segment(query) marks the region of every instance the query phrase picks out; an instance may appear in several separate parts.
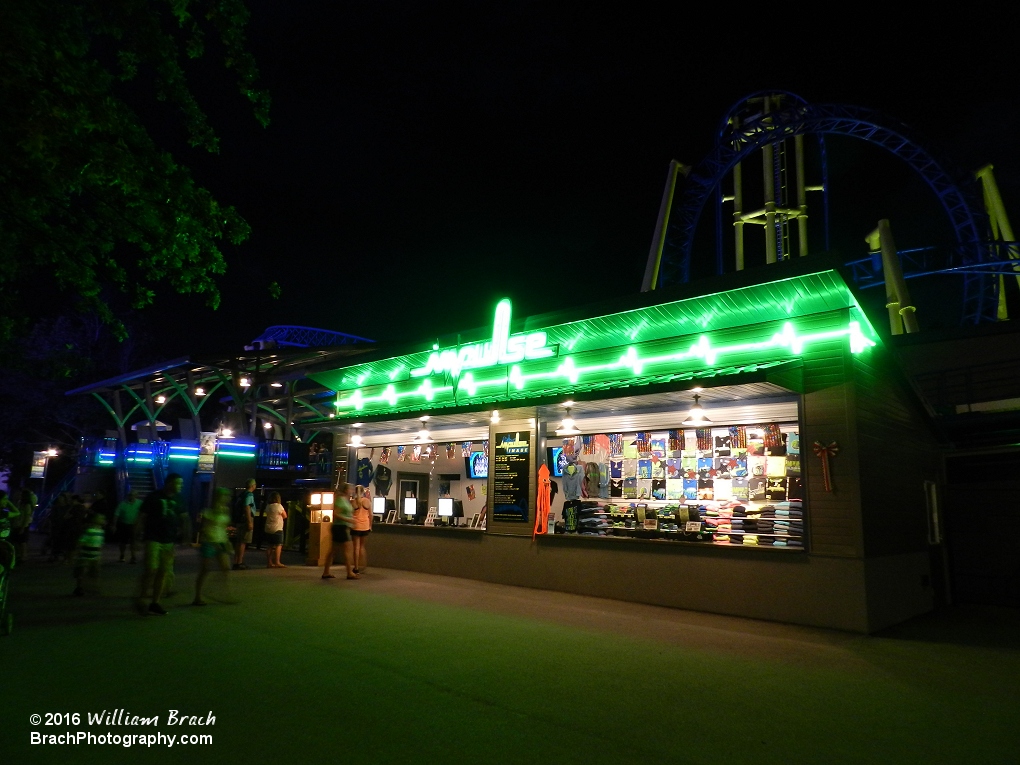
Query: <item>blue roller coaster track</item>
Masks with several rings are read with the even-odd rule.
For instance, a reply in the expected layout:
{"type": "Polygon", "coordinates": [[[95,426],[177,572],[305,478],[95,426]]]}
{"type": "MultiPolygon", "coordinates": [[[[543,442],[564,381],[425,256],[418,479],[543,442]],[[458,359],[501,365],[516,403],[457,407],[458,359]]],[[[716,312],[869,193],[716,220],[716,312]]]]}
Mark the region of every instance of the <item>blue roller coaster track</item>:
{"type": "MultiPolygon", "coordinates": [[[[721,204],[721,183],[737,164],[765,146],[799,135],[835,135],[853,137],[881,147],[907,163],[926,182],[939,201],[954,231],[956,244],[949,252],[927,253],[921,259],[913,258],[904,263],[907,278],[937,273],[954,273],[964,275],[964,324],[996,320],[998,274],[1012,272],[1012,265],[1005,248],[1008,243],[993,242],[977,182],[955,177],[908,126],[881,113],[861,107],[833,104],[810,104],[792,94],[784,94],[783,104],[776,112],[755,114],[736,126],[727,118],[720,127],[715,148],[690,171],[673,205],[663,249],[658,285],[685,283],[691,279],[691,263],[694,234],[706,202],[712,197],[721,204]]],[[[875,282],[874,276],[868,274],[872,260],[868,258],[847,263],[863,287],[875,282]]],[[[717,233],[717,271],[721,271],[721,217],[717,233]]],[[[731,111],[753,99],[753,95],[741,100],[731,111]]],[[[826,246],[828,241],[828,214],[826,198],[826,246]]]]}
{"type": "Polygon", "coordinates": [[[283,347],[314,348],[332,346],[349,345],[359,343],[373,343],[370,339],[334,331],[293,325],[275,325],[267,328],[259,337],[252,341],[251,347],[256,348],[283,347]]]}

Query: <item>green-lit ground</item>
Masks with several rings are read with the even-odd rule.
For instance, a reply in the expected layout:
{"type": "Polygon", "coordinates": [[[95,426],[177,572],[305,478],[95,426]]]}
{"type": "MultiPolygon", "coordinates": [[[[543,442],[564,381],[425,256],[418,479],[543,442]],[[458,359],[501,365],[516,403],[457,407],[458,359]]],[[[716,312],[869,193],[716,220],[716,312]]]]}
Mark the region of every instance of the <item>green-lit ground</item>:
{"type": "MultiPolygon", "coordinates": [[[[107,563],[103,598],[71,598],[70,569],[32,559],[17,574],[13,593],[14,634],[0,639],[4,670],[0,762],[238,762],[306,763],[517,762],[864,763],[1020,763],[1020,613],[1009,609],[959,608],[910,623],[873,638],[388,570],[372,570],[361,581],[320,581],[318,573],[285,556],[289,569],[240,571],[232,577],[241,604],[190,607],[197,553],[186,549],[177,558],[182,593],[169,601],[169,616],[139,618],[128,606],[138,567],[107,563]],[[96,733],[212,733],[211,747],[29,746],[31,730],[52,734],[79,730],[96,733]],[[103,709],[160,717],[159,729],[30,725],[30,714],[96,712],[103,709]],[[217,717],[213,727],[170,730],[164,723],[169,709],[217,717]]],[[[247,562],[263,565],[262,553],[251,552],[247,562]]]]}

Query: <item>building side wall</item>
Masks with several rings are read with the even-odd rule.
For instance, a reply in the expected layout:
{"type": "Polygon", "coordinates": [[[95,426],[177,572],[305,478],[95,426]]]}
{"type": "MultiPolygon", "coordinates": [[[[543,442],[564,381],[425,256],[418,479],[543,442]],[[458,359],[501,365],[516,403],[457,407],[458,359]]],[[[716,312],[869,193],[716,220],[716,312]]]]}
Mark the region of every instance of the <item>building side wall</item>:
{"type": "Polygon", "coordinates": [[[912,395],[887,351],[877,347],[869,353],[854,358],[854,390],[858,437],[858,457],[860,464],[861,509],[866,557],[928,552],[927,516],[924,481],[937,481],[939,474],[938,453],[934,437],[928,427],[920,404],[910,399],[912,395]]]}
{"type": "Polygon", "coordinates": [[[371,566],[395,568],[582,595],[864,633],[870,626],[864,594],[864,566],[859,560],[766,551],[722,549],[672,543],[649,543],[556,536],[532,542],[530,538],[460,531],[378,525],[369,540],[371,566]]]}
{"type": "Polygon", "coordinates": [[[863,536],[870,632],[932,610],[935,601],[928,536],[927,504],[924,489],[925,481],[937,481],[939,477],[938,452],[934,437],[925,421],[925,415],[886,349],[878,347],[853,359],[854,374],[853,387],[857,427],[861,496],[861,520],[863,536]]]}
{"type": "MultiPolygon", "coordinates": [[[[859,471],[857,466],[856,429],[851,412],[854,402],[849,354],[845,338],[839,338],[813,347],[804,359],[804,394],[802,402],[801,464],[804,483],[810,552],[814,556],[831,556],[843,558],[859,558],[863,556],[863,545],[861,540],[859,471]],[[815,441],[827,445],[835,441],[840,447],[839,455],[829,460],[832,491],[826,491],[821,463],[812,450],[815,441]]],[[[834,326],[844,326],[849,319],[849,311],[844,310],[821,316],[834,326]]]]}

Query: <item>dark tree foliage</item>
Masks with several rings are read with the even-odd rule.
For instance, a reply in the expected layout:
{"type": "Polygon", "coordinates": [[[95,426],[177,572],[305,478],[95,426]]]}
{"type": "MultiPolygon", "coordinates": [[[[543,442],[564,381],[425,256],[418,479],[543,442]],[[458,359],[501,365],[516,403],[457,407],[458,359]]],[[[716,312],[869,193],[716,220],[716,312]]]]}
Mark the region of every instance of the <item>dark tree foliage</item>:
{"type": "Polygon", "coordinates": [[[168,134],[162,119],[175,114],[176,129],[190,146],[215,154],[219,142],[185,75],[208,46],[225,65],[224,88],[235,80],[261,125],[268,124],[269,95],[256,87],[257,68],[244,43],[248,12],[242,0],[6,0],[0,3],[0,359],[0,464],[24,465],[32,449],[54,444],[72,448],[83,431],[109,426],[88,397],[64,397],[66,389],[122,372],[137,362],[137,336],[124,343],[138,309],[151,303],[159,289],[202,294],[213,307],[219,302],[216,278],[225,271],[223,241],[238,244],[249,236],[249,226],[232,207],[219,203],[154,136],[168,134]]]}
{"type": "Polygon", "coordinates": [[[174,106],[190,146],[217,153],[218,140],[185,77],[186,59],[202,57],[207,35],[216,35],[216,45],[261,124],[268,124],[269,95],[256,87],[257,69],[245,46],[244,30],[249,14],[240,0],[12,0],[0,4],[0,347],[27,333],[35,318],[40,283],[57,290],[67,304],[82,312],[95,314],[120,337],[126,330],[111,306],[111,295],[123,293],[126,303],[136,308],[151,303],[160,284],[181,293],[202,293],[213,307],[219,302],[216,277],[225,271],[222,240],[238,244],[249,236],[249,226],[235,210],[195,183],[190,171],[156,143],[123,92],[148,89],[147,96],[174,106]]]}

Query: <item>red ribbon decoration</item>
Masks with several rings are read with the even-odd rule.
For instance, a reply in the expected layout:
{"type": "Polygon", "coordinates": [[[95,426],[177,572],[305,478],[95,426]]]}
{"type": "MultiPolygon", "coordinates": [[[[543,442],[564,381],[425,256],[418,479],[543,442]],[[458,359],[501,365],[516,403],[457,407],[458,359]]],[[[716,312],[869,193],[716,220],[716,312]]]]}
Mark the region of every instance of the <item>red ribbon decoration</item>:
{"type": "Polygon", "coordinates": [[[818,441],[815,441],[813,447],[814,452],[821,460],[824,485],[825,491],[830,492],[832,491],[831,475],[829,465],[829,458],[835,456],[839,451],[838,444],[834,441],[829,443],[827,446],[818,441]]]}

